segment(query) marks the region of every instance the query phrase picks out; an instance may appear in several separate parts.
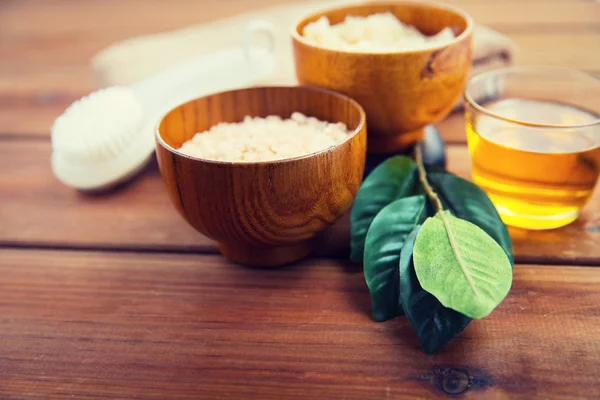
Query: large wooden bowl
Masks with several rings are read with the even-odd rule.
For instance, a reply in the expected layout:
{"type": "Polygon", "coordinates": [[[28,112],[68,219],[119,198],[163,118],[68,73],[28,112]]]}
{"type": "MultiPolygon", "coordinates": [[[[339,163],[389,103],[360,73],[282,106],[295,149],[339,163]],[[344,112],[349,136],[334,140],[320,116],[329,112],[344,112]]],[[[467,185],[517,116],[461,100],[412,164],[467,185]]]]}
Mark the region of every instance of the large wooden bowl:
{"type": "Polygon", "coordinates": [[[160,122],[156,137],[159,168],[173,204],[181,215],[199,232],[219,242],[219,250],[229,259],[242,264],[257,266],[276,266],[296,261],[308,255],[313,247],[315,234],[327,228],[349,209],[360,186],[366,158],[366,124],[364,111],[357,102],[343,95],[319,88],[301,87],[261,87],[224,92],[193,100],[170,111],[160,122]],[[275,114],[288,119],[294,111],[332,122],[344,122],[352,132],[345,141],[335,147],[300,157],[278,161],[251,163],[220,162],[190,157],[178,151],[184,141],[220,122],[241,122],[246,115],[264,117],[275,114]]]}
{"type": "Polygon", "coordinates": [[[466,84],[471,64],[471,40],[473,24],[472,19],[464,12],[449,6],[432,3],[400,1],[363,4],[325,10],[305,17],[293,28],[292,35],[296,72],[299,83],[331,89],[346,94],[359,102],[365,108],[369,129],[369,153],[384,153],[406,150],[423,137],[422,127],[446,117],[466,84]],[[381,53],[365,53],[331,50],[312,43],[302,36],[303,27],[325,15],[332,24],[341,23],[347,15],[365,16],[383,12],[390,12],[403,22],[413,25],[423,33],[429,35],[437,33],[445,27],[451,27],[457,37],[449,44],[423,50],[381,53]]]}

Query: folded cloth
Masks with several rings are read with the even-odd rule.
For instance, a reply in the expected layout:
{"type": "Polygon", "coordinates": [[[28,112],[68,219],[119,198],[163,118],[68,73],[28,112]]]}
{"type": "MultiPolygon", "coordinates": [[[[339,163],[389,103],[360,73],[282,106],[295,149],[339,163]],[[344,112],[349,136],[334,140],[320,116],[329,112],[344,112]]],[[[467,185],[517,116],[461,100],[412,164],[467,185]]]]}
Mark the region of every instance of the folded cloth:
{"type": "MultiPolygon", "coordinates": [[[[480,25],[476,25],[473,34],[473,54],[472,65],[470,73],[471,76],[487,71],[512,65],[517,52],[517,47],[512,39],[488,27],[480,25]]],[[[454,108],[454,112],[463,108],[463,99],[461,95],[454,108]]]]}
{"type": "MultiPolygon", "coordinates": [[[[304,15],[323,8],[339,5],[339,1],[310,1],[299,3],[290,3],[262,9],[209,23],[189,27],[173,31],[136,37],[116,43],[98,53],[93,57],[91,65],[97,85],[101,87],[116,85],[126,85],[152,75],[168,67],[204,53],[213,52],[221,49],[240,46],[246,24],[255,20],[269,21],[274,27],[276,35],[276,56],[277,66],[275,74],[269,77],[265,84],[296,84],[292,47],[289,35],[295,23],[304,15]]],[[[487,27],[476,25],[474,29],[473,42],[473,67],[471,74],[511,64],[514,58],[516,47],[511,39],[487,27]]],[[[458,100],[456,108],[460,108],[463,100],[458,100]]]]}

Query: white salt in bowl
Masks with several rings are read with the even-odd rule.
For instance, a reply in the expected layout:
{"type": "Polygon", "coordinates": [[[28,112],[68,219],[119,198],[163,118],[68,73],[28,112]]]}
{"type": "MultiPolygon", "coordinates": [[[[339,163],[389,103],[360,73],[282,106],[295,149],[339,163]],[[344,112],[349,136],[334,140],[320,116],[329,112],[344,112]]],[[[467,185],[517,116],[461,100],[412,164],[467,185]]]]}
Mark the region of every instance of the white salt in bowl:
{"type": "Polygon", "coordinates": [[[473,28],[473,20],[468,14],[461,10],[446,4],[414,0],[365,2],[356,4],[342,4],[336,7],[314,12],[301,18],[291,32],[296,74],[300,84],[321,87],[348,95],[360,103],[366,111],[369,128],[369,153],[390,153],[409,150],[412,146],[424,137],[423,128],[444,118],[460,96],[467,81],[472,57],[471,40],[473,28]],[[354,50],[333,48],[329,45],[320,45],[304,35],[304,28],[326,17],[332,25],[341,24],[348,16],[365,17],[389,12],[403,23],[414,27],[428,37],[449,29],[455,34],[454,39],[421,47],[409,46],[401,50],[374,48],[372,52],[364,48],[354,50]]]}
{"type": "Polygon", "coordinates": [[[242,264],[256,266],[276,266],[296,261],[308,255],[314,248],[316,235],[331,225],[351,207],[361,182],[366,158],[366,118],[362,107],[349,97],[325,89],[302,87],[259,87],[223,92],[196,99],[172,109],[161,121],[156,134],[156,145],[159,168],[173,205],[189,224],[201,233],[218,242],[220,251],[229,259],[242,264]],[[335,145],[316,152],[282,160],[250,162],[217,161],[188,155],[180,151],[181,146],[199,132],[203,132],[222,122],[235,123],[243,121],[246,116],[258,117],[278,116],[288,118],[295,112],[333,123],[342,122],[348,127],[347,138],[335,145]]]}

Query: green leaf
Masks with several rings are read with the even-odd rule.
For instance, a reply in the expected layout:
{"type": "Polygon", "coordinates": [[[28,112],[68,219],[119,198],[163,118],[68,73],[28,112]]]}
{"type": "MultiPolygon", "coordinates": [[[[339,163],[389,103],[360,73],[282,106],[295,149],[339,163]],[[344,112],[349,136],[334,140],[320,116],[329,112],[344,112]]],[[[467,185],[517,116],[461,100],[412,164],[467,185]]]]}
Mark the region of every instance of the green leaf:
{"type": "Polygon", "coordinates": [[[416,166],[411,158],[404,156],[395,156],[385,161],[372,171],[362,184],[354,202],[351,212],[350,228],[351,232],[351,260],[356,263],[363,263],[365,240],[370,226],[375,217],[383,208],[397,199],[411,195],[416,185],[416,166]]]}
{"type": "Polygon", "coordinates": [[[413,262],[413,249],[418,232],[421,226],[419,224],[406,239],[402,248],[399,265],[400,302],[410,323],[415,330],[424,351],[428,354],[433,354],[447,344],[462,332],[472,319],[454,310],[443,306],[436,298],[421,287],[416,275],[413,262]]]}
{"type": "Polygon", "coordinates": [[[502,248],[509,259],[511,266],[514,265],[514,258],[511,239],[507,229],[497,212],[496,208],[483,190],[473,183],[451,174],[443,173],[430,173],[428,176],[430,183],[436,191],[442,202],[452,213],[456,217],[466,220],[478,226],[494,239],[502,248]]]}
{"type": "Polygon", "coordinates": [[[507,295],[512,283],[512,272],[509,259],[500,245],[480,228],[470,222],[457,218],[446,211],[427,219],[418,234],[413,253],[415,271],[423,289],[435,296],[443,305],[473,318],[482,318],[487,316],[507,295]]]}
{"type": "Polygon", "coordinates": [[[399,291],[398,265],[400,258],[400,252],[406,238],[414,228],[426,218],[425,209],[425,196],[414,196],[397,200],[383,208],[374,219],[368,231],[365,242],[364,265],[364,276],[371,295],[372,313],[374,321],[384,321],[402,314],[402,308],[399,302],[399,291]]]}

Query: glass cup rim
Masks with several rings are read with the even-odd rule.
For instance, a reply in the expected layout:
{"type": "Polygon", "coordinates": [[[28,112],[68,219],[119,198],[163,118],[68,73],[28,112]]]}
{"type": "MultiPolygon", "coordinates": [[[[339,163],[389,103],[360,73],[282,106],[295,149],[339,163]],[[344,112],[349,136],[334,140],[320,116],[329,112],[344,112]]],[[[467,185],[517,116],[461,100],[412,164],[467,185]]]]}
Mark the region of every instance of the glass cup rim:
{"type": "Polygon", "coordinates": [[[578,75],[586,78],[590,78],[600,84],[600,77],[588,72],[576,69],[559,67],[543,66],[513,66],[509,67],[505,67],[479,73],[471,78],[466,85],[464,91],[464,100],[472,107],[482,113],[494,118],[515,124],[532,127],[547,128],[560,128],[564,129],[573,128],[582,128],[595,126],[600,124],[600,118],[597,118],[593,121],[582,124],[548,124],[534,123],[511,118],[505,117],[492,111],[481,105],[471,96],[469,92],[473,84],[477,83],[495,76],[504,75],[511,72],[540,71],[549,71],[570,73],[578,75]]]}

